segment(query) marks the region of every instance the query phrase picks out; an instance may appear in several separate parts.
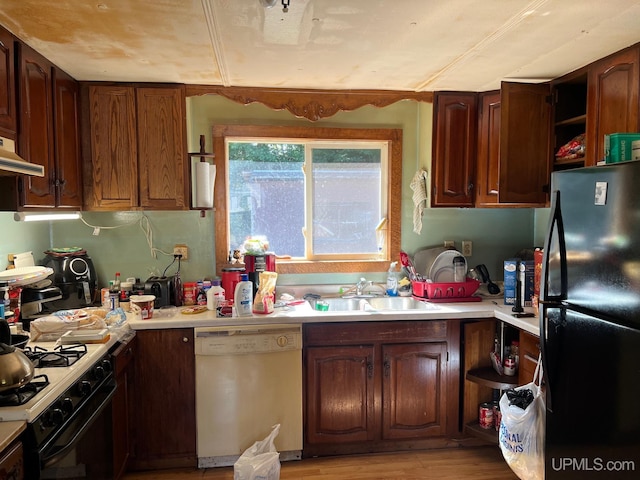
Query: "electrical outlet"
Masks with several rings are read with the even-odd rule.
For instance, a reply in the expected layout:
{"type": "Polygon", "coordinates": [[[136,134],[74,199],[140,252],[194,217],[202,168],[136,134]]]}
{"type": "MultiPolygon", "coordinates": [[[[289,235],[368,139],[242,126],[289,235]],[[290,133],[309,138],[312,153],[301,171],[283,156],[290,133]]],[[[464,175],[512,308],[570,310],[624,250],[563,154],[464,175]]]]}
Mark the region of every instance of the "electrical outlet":
{"type": "Polygon", "coordinates": [[[447,248],[453,248],[455,247],[454,242],[453,240],[445,240],[444,243],[444,247],[447,248]]]}
{"type": "Polygon", "coordinates": [[[175,244],[173,250],[173,255],[182,255],[181,260],[183,261],[188,259],[188,248],[186,244],[175,244]]]}
{"type": "Polygon", "coordinates": [[[464,241],[462,241],[462,254],[466,257],[472,256],[472,241],[468,240],[464,241]]]}

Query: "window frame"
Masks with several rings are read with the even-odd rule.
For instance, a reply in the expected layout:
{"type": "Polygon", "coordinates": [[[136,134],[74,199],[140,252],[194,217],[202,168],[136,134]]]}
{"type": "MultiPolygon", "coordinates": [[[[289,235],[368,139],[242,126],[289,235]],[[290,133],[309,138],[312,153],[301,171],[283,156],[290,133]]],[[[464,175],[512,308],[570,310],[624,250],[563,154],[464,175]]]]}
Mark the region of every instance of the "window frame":
{"type": "Polygon", "coordinates": [[[227,137],[240,137],[255,138],[270,142],[274,139],[286,139],[368,140],[388,141],[387,204],[386,241],[385,248],[380,259],[372,260],[297,260],[279,257],[276,265],[277,273],[282,274],[336,273],[361,273],[386,271],[390,260],[399,258],[401,239],[402,159],[402,129],[371,128],[347,128],[287,126],[235,125],[216,125],[212,127],[213,149],[217,170],[214,195],[215,201],[214,219],[215,238],[216,270],[220,276],[223,267],[228,265],[229,228],[227,214],[227,172],[226,143],[227,137]]]}

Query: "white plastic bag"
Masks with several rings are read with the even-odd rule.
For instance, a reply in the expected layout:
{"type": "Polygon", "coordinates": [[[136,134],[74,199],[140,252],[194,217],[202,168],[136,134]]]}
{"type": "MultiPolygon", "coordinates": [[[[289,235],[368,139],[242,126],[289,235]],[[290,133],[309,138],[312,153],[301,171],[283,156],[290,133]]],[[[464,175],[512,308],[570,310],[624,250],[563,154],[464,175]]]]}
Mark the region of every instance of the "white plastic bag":
{"type": "Polygon", "coordinates": [[[274,441],[279,432],[280,424],[276,424],[269,435],[263,441],[257,441],[240,456],[234,465],[234,480],[279,480],[280,474],[280,467],[279,454],[275,449],[274,441]]]}
{"type": "Polygon", "coordinates": [[[545,409],[544,400],[540,390],[540,385],[542,381],[542,366],[541,357],[539,357],[533,380],[531,383],[514,388],[517,390],[531,389],[534,399],[524,410],[516,405],[511,405],[506,393],[500,398],[500,408],[502,415],[499,433],[499,445],[505,460],[516,475],[522,480],[544,480],[544,457],[545,409]]]}

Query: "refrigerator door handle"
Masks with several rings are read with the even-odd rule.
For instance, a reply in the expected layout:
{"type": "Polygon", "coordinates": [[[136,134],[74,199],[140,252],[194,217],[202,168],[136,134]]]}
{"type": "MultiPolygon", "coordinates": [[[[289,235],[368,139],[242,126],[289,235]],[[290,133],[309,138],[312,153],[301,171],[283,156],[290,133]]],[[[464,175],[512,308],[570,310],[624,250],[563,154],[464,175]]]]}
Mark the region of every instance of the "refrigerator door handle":
{"type": "Polygon", "coordinates": [[[556,191],[552,193],[551,214],[547,237],[545,238],[543,262],[542,263],[541,288],[541,302],[547,302],[551,301],[555,302],[567,299],[568,288],[566,242],[565,244],[564,229],[560,204],[560,191],[556,191]],[[559,295],[549,295],[549,268],[550,256],[555,253],[552,249],[554,237],[557,239],[557,253],[559,257],[560,281],[560,291],[559,295]]]}
{"type": "Polygon", "coordinates": [[[540,352],[543,369],[543,380],[546,386],[545,399],[545,406],[548,411],[553,412],[552,393],[552,389],[549,377],[551,372],[548,364],[547,327],[548,322],[547,317],[546,306],[542,304],[539,310],[540,319],[539,317],[540,327],[540,352]]]}

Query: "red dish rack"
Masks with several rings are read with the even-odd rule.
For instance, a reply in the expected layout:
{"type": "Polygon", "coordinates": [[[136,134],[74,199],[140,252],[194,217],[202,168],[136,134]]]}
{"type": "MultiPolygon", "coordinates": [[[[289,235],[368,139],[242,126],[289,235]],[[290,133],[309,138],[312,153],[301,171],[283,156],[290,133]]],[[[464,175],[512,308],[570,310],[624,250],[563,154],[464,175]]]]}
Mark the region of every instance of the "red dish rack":
{"type": "Polygon", "coordinates": [[[481,301],[481,298],[473,295],[479,287],[481,282],[474,279],[467,278],[465,282],[436,283],[432,282],[412,281],[413,296],[426,299],[433,302],[458,302],[481,301]]]}

